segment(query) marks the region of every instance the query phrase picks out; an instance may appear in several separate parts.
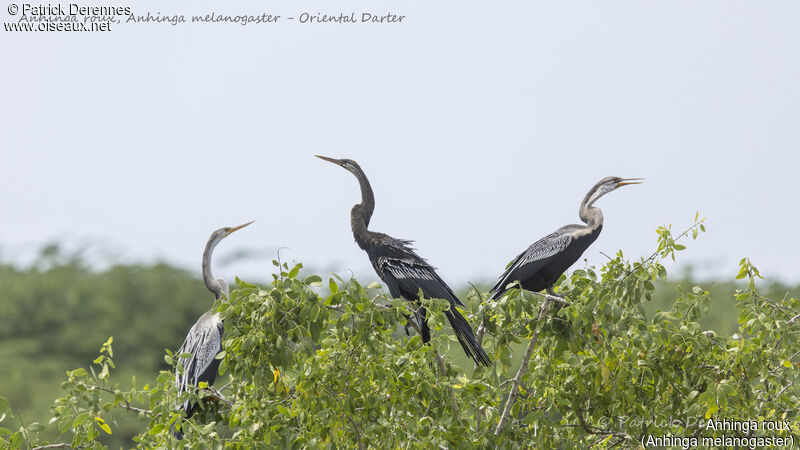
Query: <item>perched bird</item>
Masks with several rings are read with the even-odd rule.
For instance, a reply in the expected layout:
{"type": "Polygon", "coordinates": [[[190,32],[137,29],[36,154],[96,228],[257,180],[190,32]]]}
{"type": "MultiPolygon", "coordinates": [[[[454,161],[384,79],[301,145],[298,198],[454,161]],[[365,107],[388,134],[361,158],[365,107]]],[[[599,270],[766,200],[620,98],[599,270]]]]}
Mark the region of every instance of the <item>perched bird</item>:
{"type": "MultiPolygon", "coordinates": [[[[224,330],[224,325],[218,313],[209,310],[201,316],[192,327],[177,354],[189,353],[193,355],[183,360],[183,374],[176,370],[175,379],[180,394],[204,381],[211,385],[216,377],[220,361],[214,357],[222,351],[222,337],[224,330]]],[[[212,233],[206,245],[203,256],[202,267],[203,280],[207,288],[213,293],[216,300],[227,298],[229,294],[229,288],[226,280],[213,278],[210,267],[212,253],[217,244],[230,234],[253,223],[249,222],[239,226],[221,228],[212,233]]],[[[198,405],[186,401],[181,407],[185,412],[187,418],[192,417],[198,405]]],[[[173,433],[177,439],[182,439],[183,431],[174,431],[173,433]]]]}
{"type": "MultiPolygon", "coordinates": [[[[396,239],[385,234],[367,230],[374,208],[374,196],[368,180],[362,169],[355,161],[348,159],[335,159],[317,155],[317,157],[340,166],[353,173],[359,182],[363,201],[351,209],[351,227],[356,241],[360,248],[366,252],[374,269],[388,287],[392,296],[415,302],[419,300],[418,294],[421,289],[424,298],[436,298],[448,300],[451,308],[444,312],[466,354],[472,358],[477,364],[490,365],[491,361],[475,338],[472,328],[465,318],[456,309],[456,305],[463,305],[454,293],[438,275],[433,267],[410,248],[411,241],[396,239]]],[[[420,306],[415,313],[423,342],[430,342],[430,331],[426,320],[427,310],[420,306]]]]}
{"type": "Polygon", "coordinates": [[[518,281],[523,289],[536,292],[546,289],[549,295],[555,295],[553,285],[558,279],[583,253],[599,237],[603,224],[603,215],[601,209],[592,205],[602,196],[622,186],[641,183],[642,178],[623,179],[618,177],[607,177],[602,179],[590,189],[581,203],[579,210],[579,217],[586,225],[571,224],[562,227],[534,243],[512,261],[491,290],[491,299],[496,300],[502,297],[512,282],[518,281]]]}

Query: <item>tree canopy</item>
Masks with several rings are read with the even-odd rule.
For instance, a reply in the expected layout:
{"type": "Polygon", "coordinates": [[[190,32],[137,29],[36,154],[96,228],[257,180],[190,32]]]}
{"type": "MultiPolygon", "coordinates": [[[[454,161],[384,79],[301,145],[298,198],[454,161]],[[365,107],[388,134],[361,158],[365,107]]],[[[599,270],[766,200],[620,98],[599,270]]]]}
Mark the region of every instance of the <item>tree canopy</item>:
{"type": "Polygon", "coordinates": [[[379,285],[303,273],[302,265],[276,262],[272,283],[262,287],[239,280],[228,301],[218,301],[213,305],[226,321],[219,377],[215,387],[206,386],[178,395],[173,370],[182,370],[180,357],[167,350],[164,359],[168,367],[150,384],[118,379],[115,364],[120,338],[109,338],[89,366],[67,371],[61,396],[52,403],[50,423],[16,423],[8,401],[0,397],[0,441],[15,449],[61,443],[84,448],[104,448],[104,439],[115,432],[116,410],[137,416],[145,429],[133,439],[139,446],[169,448],[178,444],[170,431],[179,426],[186,434],[182,443],[190,448],[311,447],[447,447],[564,447],[660,445],[708,445],[702,438],[724,439],[711,446],[728,446],[733,438],[764,444],[766,439],[800,439],[797,426],[800,317],[798,299],[788,295],[770,298],[761,293],[758,269],[746,258],[740,262],[741,287],[734,293],[739,327],[734,333],[719,333],[700,325],[712,302],[709,289],[697,286],[683,292],[665,309],[649,313],[646,306],[667,274],[664,262],[685,249],[685,241],[705,230],[701,220],[676,236],[669,227],[659,227],[657,247],[651,256],[630,262],[620,251],[603,266],[579,268],[558,280],[557,291],[562,298],[513,289],[498,302],[485,302],[486,293],[468,292],[462,312],[474,326],[484,325],[483,346],[496,363],[490,368],[477,367],[458,353],[458,342],[449,333],[442,312],[449,304],[439,299],[424,299],[434,337],[430,346],[402,331],[411,310],[407,301],[388,298],[379,285]],[[202,410],[187,421],[177,406],[187,400],[202,402],[202,410]],[[62,433],[59,441],[39,437],[48,425],[62,433]],[[651,439],[680,439],[697,441],[655,441],[651,439]]]}

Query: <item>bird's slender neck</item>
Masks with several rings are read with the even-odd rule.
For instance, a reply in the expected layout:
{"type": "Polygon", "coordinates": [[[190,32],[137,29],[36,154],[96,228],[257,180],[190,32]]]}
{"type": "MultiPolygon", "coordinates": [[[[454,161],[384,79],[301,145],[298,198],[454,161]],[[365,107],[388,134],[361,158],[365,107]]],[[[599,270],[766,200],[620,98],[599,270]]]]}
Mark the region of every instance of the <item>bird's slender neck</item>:
{"type": "Polygon", "coordinates": [[[366,176],[362,171],[358,170],[355,174],[359,182],[361,191],[362,199],[361,203],[354,205],[351,211],[351,227],[356,241],[363,250],[370,244],[372,234],[367,228],[374,210],[374,197],[372,189],[366,176]]]}
{"type": "Polygon", "coordinates": [[[203,253],[202,268],[202,273],[204,282],[207,288],[215,295],[215,299],[219,300],[226,295],[222,285],[222,280],[215,279],[211,271],[211,257],[214,249],[219,241],[217,240],[212,240],[207,245],[203,253]]]}
{"type": "Polygon", "coordinates": [[[593,230],[601,226],[602,226],[604,218],[601,209],[593,206],[595,201],[600,198],[595,187],[587,193],[580,205],[579,212],[579,216],[582,221],[587,224],[588,227],[593,230]]]}

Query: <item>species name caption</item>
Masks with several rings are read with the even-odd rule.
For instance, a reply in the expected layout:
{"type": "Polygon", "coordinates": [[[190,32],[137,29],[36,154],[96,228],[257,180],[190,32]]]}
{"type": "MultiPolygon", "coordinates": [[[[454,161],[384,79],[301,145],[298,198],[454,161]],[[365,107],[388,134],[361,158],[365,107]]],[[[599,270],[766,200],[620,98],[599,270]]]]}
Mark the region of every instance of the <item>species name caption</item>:
{"type": "MultiPolygon", "coordinates": [[[[358,13],[354,12],[334,14],[312,13],[304,12],[296,16],[284,16],[271,14],[249,15],[229,15],[213,13],[204,15],[191,15],[191,22],[204,22],[208,23],[225,22],[238,22],[244,25],[251,23],[266,23],[295,22],[305,24],[322,24],[326,23],[339,24],[378,23],[380,24],[401,23],[407,16],[393,13],[377,14],[365,12],[358,13]]],[[[126,18],[125,23],[131,22],[140,23],[154,22],[158,23],[165,22],[175,25],[189,22],[184,15],[163,15],[159,12],[154,15],[149,11],[144,15],[131,14],[126,18]]]]}
{"type": "Polygon", "coordinates": [[[79,18],[101,16],[107,21],[114,23],[161,23],[175,25],[186,23],[236,23],[240,25],[286,23],[317,24],[393,24],[404,23],[406,15],[389,12],[342,12],[336,13],[308,12],[292,15],[285,15],[265,13],[224,13],[216,12],[196,14],[177,14],[147,11],[135,11],[129,6],[86,6],[75,3],[63,4],[40,4],[22,3],[20,4],[11,4],[8,9],[10,14],[15,15],[19,14],[19,21],[80,22],[79,18]]]}
{"type": "Polygon", "coordinates": [[[711,431],[722,431],[723,435],[713,436],[676,436],[671,434],[663,435],[657,435],[649,434],[641,436],[640,443],[644,448],[661,447],[675,447],[684,450],[701,447],[707,447],[776,448],[794,448],[794,438],[791,434],[793,427],[790,421],[765,421],[718,419],[708,419],[704,428],[711,431]],[[752,434],[757,431],[780,432],[787,434],[783,436],[768,435],[756,436],[752,434]]]}

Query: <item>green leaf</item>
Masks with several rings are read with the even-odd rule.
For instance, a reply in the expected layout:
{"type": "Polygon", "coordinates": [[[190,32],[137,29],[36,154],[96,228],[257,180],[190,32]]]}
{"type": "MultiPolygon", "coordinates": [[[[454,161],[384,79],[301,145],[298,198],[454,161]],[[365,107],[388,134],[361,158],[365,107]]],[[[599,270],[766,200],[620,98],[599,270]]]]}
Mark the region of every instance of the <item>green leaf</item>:
{"type": "Polygon", "coordinates": [[[304,284],[311,286],[322,286],[322,279],[320,276],[316,275],[311,275],[307,277],[306,277],[304,281],[304,284]]]}
{"type": "Polygon", "coordinates": [[[339,291],[338,286],[332,277],[329,280],[329,289],[331,293],[331,294],[335,294],[339,291]]]}
{"type": "Polygon", "coordinates": [[[80,414],[73,420],[72,425],[73,428],[77,428],[91,418],[91,414],[87,412],[85,412],[80,414]]]}
{"type": "Polygon", "coordinates": [[[678,321],[678,318],[674,312],[670,311],[661,311],[654,314],[653,322],[656,323],[666,321],[678,321]]]}
{"type": "Polygon", "coordinates": [[[227,359],[222,359],[218,368],[218,371],[220,375],[224,375],[228,370],[228,366],[227,359]]]}
{"type": "Polygon", "coordinates": [[[102,418],[98,416],[99,417],[95,417],[95,421],[100,428],[105,432],[110,435],[112,434],[111,428],[110,427],[102,418]]]}
{"type": "Polygon", "coordinates": [[[34,422],[27,426],[28,431],[33,432],[39,432],[45,429],[46,427],[38,422],[34,422]]]}
{"type": "Polygon", "coordinates": [[[15,448],[13,449],[21,448],[22,446],[23,440],[23,436],[21,432],[17,431],[12,436],[10,440],[10,448],[15,448]]]}

